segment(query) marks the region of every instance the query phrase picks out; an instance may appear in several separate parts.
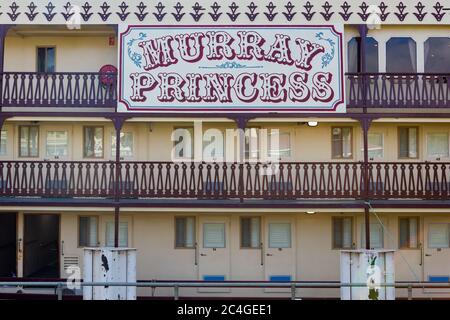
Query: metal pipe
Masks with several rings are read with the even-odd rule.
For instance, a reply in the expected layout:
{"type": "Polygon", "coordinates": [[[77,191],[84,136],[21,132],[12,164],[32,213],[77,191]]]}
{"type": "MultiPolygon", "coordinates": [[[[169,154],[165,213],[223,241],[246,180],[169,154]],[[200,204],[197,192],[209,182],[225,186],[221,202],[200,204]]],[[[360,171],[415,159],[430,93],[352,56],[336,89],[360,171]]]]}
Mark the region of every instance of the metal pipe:
{"type": "Polygon", "coordinates": [[[121,141],[121,130],[123,125],[124,119],[122,118],[116,117],[112,119],[115,128],[116,138],[115,166],[115,178],[114,197],[115,201],[114,224],[114,247],[119,248],[119,230],[120,216],[119,218],[120,211],[120,207],[119,203],[120,199],[120,193],[119,195],[121,189],[119,185],[120,183],[120,163],[121,141]]]}
{"type": "Polygon", "coordinates": [[[57,299],[60,300],[62,300],[62,285],[63,284],[59,283],[56,288],[57,295],[57,299]]]}
{"type": "Polygon", "coordinates": [[[174,287],[174,300],[179,300],[179,287],[180,286],[176,285],[174,287]]]}
{"type": "MultiPolygon", "coordinates": [[[[224,281],[218,282],[193,281],[181,282],[150,282],[81,282],[80,286],[116,286],[157,287],[194,287],[213,287],[246,288],[297,288],[330,288],[353,287],[367,287],[367,283],[351,283],[329,282],[307,282],[303,281],[285,282],[271,282],[265,281],[243,282],[228,282],[224,281]]],[[[391,287],[408,289],[439,288],[450,288],[450,283],[446,282],[397,282],[395,283],[380,283],[379,287],[391,287]]],[[[0,282],[0,287],[15,287],[19,286],[24,287],[30,286],[35,287],[56,287],[65,288],[69,284],[66,282],[22,282],[12,281],[10,282],[0,282]]]]}

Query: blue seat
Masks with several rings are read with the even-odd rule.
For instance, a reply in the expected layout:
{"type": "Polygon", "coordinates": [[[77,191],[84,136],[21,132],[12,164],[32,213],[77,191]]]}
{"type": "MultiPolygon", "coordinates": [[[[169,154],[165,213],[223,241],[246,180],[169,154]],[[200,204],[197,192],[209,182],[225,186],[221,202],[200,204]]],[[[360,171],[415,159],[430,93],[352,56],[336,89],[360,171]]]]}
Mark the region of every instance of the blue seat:
{"type": "Polygon", "coordinates": [[[209,281],[214,282],[221,281],[225,281],[225,276],[223,275],[204,275],[203,277],[203,281],[209,281]]]}

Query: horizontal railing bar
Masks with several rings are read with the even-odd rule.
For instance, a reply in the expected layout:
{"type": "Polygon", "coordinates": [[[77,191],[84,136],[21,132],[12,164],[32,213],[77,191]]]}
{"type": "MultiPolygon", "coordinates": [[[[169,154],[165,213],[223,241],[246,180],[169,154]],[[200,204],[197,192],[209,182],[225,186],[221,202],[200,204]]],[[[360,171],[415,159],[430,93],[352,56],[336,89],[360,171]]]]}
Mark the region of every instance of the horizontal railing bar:
{"type": "MultiPolygon", "coordinates": [[[[368,287],[367,283],[340,283],[332,282],[328,283],[320,282],[316,283],[312,282],[306,284],[297,282],[245,282],[241,283],[225,282],[217,282],[199,282],[195,283],[189,282],[80,282],[78,286],[83,287],[118,286],[133,287],[186,287],[190,288],[203,287],[249,288],[268,288],[272,287],[281,288],[290,288],[294,286],[297,288],[330,288],[353,287],[368,287]]],[[[385,287],[406,288],[450,288],[450,283],[446,282],[437,283],[437,282],[429,283],[431,282],[423,283],[411,282],[413,283],[381,283],[372,286],[375,287],[385,287]]],[[[59,287],[75,286],[73,282],[0,282],[0,287],[59,287]]]]}

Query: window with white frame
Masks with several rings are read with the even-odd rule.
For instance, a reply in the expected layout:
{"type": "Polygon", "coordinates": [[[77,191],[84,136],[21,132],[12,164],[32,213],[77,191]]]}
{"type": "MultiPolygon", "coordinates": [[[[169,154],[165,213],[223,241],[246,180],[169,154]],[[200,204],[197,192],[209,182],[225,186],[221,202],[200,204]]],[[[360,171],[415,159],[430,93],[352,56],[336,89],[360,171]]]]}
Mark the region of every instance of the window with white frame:
{"type": "Polygon", "coordinates": [[[245,159],[250,160],[258,160],[259,158],[260,140],[260,135],[259,137],[260,132],[260,128],[256,127],[250,127],[245,129],[245,159]]]}
{"type": "Polygon", "coordinates": [[[84,137],[83,156],[86,158],[103,158],[103,149],[104,131],[103,127],[99,126],[85,126],[83,129],[84,133],[84,137]]]}
{"type": "Polygon", "coordinates": [[[24,125],[19,127],[19,157],[38,157],[39,151],[39,126],[34,126],[24,125]]]}
{"type": "MultiPolygon", "coordinates": [[[[119,241],[119,247],[127,247],[128,245],[128,222],[120,222],[119,225],[119,235],[118,233],[119,241]]],[[[113,222],[107,222],[106,225],[106,240],[105,242],[107,247],[113,247],[115,243],[115,223],[113,222]]]]}
{"type": "Polygon", "coordinates": [[[260,248],[261,244],[260,236],[261,230],[261,217],[241,217],[241,248],[260,248]]]}
{"type": "MultiPolygon", "coordinates": [[[[370,225],[370,247],[373,249],[380,249],[384,247],[384,237],[383,226],[378,222],[371,222],[370,225]]],[[[364,222],[361,226],[362,231],[361,234],[361,246],[363,247],[365,243],[365,226],[364,222]]]]}
{"type": "Polygon", "coordinates": [[[287,158],[291,157],[291,133],[286,130],[275,130],[271,129],[269,134],[268,141],[268,156],[271,158],[287,158]]]}
{"type": "Polygon", "coordinates": [[[418,158],[418,147],[419,143],[418,134],[418,127],[398,127],[398,140],[399,146],[398,150],[399,154],[399,158],[418,158]]]}
{"type": "Polygon", "coordinates": [[[7,155],[7,131],[5,130],[1,130],[0,133],[0,156],[4,156],[7,155]]]}
{"type": "Polygon", "coordinates": [[[98,217],[94,216],[80,216],[79,219],[79,235],[78,239],[79,241],[78,245],[81,247],[93,247],[98,246],[98,217]]]}
{"type": "Polygon", "coordinates": [[[353,154],[352,153],[352,127],[332,127],[332,159],[345,159],[352,158],[353,154]]]}
{"type": "MultiPolygon", "coordinates": [[[[134,137],[132,132],[121,132],[120,135],[120,157],[133,157],[133,149],[134,137]]],[[[112,131],[111,136],[111,156],[115,158],[116,152],[116,133],[112,131]]]]}
{"type": "Polygon", "coordinates": [[[175,127],[172,135],[173,147],[173,159],[183,160],[186,159],[194,159],[194,127],[175,127]]]}
{"type": "Polygon", "coordinates": [[[175,248],[193,248],[195,244],[195,217],[175,217],[175,248]]]}
{"type": "Polygon", "coordinates": [[[449,156],[449,138],[448,133],[440,132],[442,133],[427,133],[426,138],[426,140],[427,156],[431,158],[432,157],[434,158],[447,157],[449,156]]]}
{"type": "Polygon", "coordinates": [[[419,239],[418,241],[419,233],[419,217],[407,217],[405,218],[399,218],[399,248],[404,249],[413,249],[418,248],[419,244],[419,239]]]}
{"type": "Polygon", "coordinates": [[[353,217],[333,217],[332,220],[333,230],[332,228],[333,234],[333,249],[349,249],[353,247],[353,217]]]}
{"type": "MultiPolygon", "coordinates": [[[[373,133],[368,133],[368,153],[369,159],[379,159],[384,157],[384,137],[383,133],[379,133],[375,132],[373,133]]],[[[362,145],[361,150],[362,155],[364,152],[364,148],[362,145]]]]}
{"type": "Polygon", "coordinates": [[[220,130],[211,128],[206,130],[203,134],[202,143],[202,147],[203,161],[210,162],[215,162],[213,161],[221,162],[225,160],[225,148],[224,133],[220,130]]]}
{"type": "Polygon", "coordinates": [[[54,157],[67,156],[68,154],[68,131],[47,131],[46,142],[46,156],[50,157],[54,157]]]}

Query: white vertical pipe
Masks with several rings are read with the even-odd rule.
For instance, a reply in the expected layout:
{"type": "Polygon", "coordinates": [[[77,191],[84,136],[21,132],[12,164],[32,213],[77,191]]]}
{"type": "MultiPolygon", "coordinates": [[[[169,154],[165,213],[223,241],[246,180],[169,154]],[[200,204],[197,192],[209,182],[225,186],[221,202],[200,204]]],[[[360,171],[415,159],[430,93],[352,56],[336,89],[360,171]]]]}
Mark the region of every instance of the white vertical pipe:
{"type": "MultiPolygon", "coordinates": [[[[92,282],[93,280],[93,253],[94,251],[88,248],[84,248],[83,269],[83,281],[86,282],[92,282]]],[[[93,287],[88,287],[84,286],[83,289],[83,300],[92,300],[93,296],[93,287]]]]}

